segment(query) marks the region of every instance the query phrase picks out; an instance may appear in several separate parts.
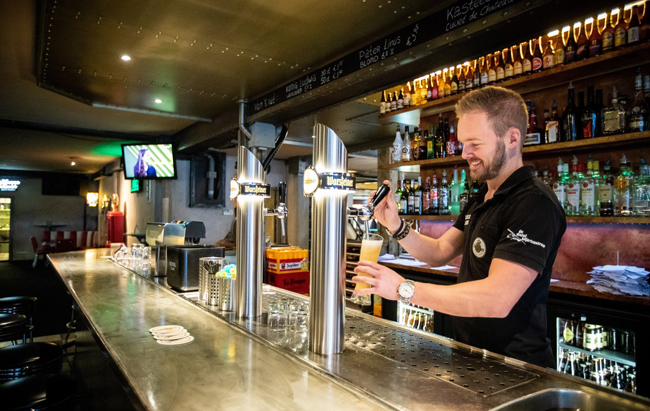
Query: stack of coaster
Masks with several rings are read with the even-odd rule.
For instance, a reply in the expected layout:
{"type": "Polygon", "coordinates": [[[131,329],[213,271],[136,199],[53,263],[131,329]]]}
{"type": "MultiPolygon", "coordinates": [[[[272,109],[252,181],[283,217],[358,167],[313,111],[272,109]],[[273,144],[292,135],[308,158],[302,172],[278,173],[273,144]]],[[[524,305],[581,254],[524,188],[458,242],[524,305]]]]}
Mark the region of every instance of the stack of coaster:
{"type": "Polygon", "coordinates": [[[154,327],[149,330],[158,343],[164,345],[181,345],[189,343],[193,341],[194,337],[190,335],[186,329],[178,325],[166,325],[162,326],[154,327]]]}

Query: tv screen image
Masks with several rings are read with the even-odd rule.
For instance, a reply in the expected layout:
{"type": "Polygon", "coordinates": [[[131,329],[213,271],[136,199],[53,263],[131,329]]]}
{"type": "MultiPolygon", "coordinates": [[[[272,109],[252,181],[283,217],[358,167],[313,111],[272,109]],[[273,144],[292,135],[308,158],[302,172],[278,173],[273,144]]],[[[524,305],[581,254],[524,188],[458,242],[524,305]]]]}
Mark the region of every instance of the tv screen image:
{"type": "Polygon", "coordinates": [[[172,144],[126,144],[122,146],[125,177],[127,179],[149,179],[176,178],[175,162],[172,144]]]}

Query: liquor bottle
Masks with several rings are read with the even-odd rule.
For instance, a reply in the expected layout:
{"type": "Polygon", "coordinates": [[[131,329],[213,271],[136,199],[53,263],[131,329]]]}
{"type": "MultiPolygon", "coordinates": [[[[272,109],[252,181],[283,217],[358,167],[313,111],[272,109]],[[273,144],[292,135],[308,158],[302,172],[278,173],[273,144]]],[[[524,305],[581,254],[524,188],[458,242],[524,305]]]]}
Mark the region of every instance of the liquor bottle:
{"type": "Polygon", "coordinates": [[[557,101],[553,100],[551,115],[547,123],[545,129],[545,142],[546,144],[558,142],[560,138],[560,119],[558,116],[557,105],[557,101]]]}
{"type": "Polygon", "coordinates": [[[439,98],[439,87],[438,78],[437,74],[431,74],[431,100],[435,100],[439,98]]]}
{"type": "Polygon", "coordinates": [[[418,176],[418,183],[414,190],[414,214],[417,215],[421,215],[422,213],[422,191],[421,178],[422,177],[418,176]]]}
{"type": "Polygon", "coordinates": [[[466,171],[463,169],[461,172],[460,190],[459,199],[459,213],[465,210],[469,199],[469,182],[466,177],[466,171]]]}
{"type": "Polygon", "coordinates": [[[646,102],[650,100],[650,75],[645,75],[644,80],[644,96],[646,100],[646,102]]]}
{"type": "Polygon", "coordinates": [[[428,143],[429,137],[428,130],[423,130],[421,133],[422,135],[419,141],[419,145],[418,149],[419,153],[419,160],[423,160],[428,158],[428,152],[427,154],[428,148],[428,143]]]}
{"type": "Polygon", "coordinates": [[[489,84],[489,80],[488,67],[487,57],[483,57],[481,58],[480,71],[480,87],[483,87],[489,84]]]}
{"type": "Polygon", "coordinates": [[[579,139],[582,138],[582,115],[584,111],[585,108],[584,103],[584,93],[585,92],[582,91],[578,92],[578,97],[577,101],[578,105],[577,107],[578,123],[578,129],[579,139]]]}
{"type": "Polygon", "coordinates": [[[514,77],[518,77],[522,75],[523,73],[523,63],[520,46],[516,45],[511,46],[511,52],[514,58],[513,65],[513,67],[514,77]]]}
{"type": "Polygon", "coordinates": [[[600,216],[614,216],[614,185],[615,177],[611,172],[611,168],[608,160],[604,167],[604,171],[603,176],[600,183],[599,198],[600,208],[600,216]]]}
{"type": "Polygon", "coordinates": [[[426,87],[426,100],[428,101],[432,101],[433,99],[433,94],[431,85],[429,76],[424,80],[426,87]]]}
{"type": "Polygon", "coordinates": [[[550,179],[552,175],[552,172],[550,175],[546,166],[545,166],[542,173],[542,181],[547,187],[552,188],[552,184],[550,179]]]}
{"type": "Polygon", "coordinates": [[[554,66],[563,66],[565,62],[565,51],[566,37],[570,31],[570,26],[565,26],[558,34],[557,40],[555,44],[555,59],[554,66]]]}
{"type": "Polygon", "coordinates": [[[543,67],[543,58],[540,39],[532,39],[533,48],[532,69],[533,72],[538,72],[542,71],[543,67]]]}
{"type": "Polygon", "coordinates": [[[401,161],[403,162],[407,161],[411,161],[411,142],[409,136],[409,126],[405,126],[404,141],[403,139],[402,146],[402,154],[401,161]]]}
{"type": "Polygon", "coordinates": [[[404,96],[402,90],[400,90],[400,92],[398,96],[397,101],[396,109],[403,109],[404,107],[403,103],[404,99],[404,96]]]}
{"type": "Polygon", "coordinates": [[[641,158],[640,163],[639,176],[635,179],[634,203],[634,214],[637,216],[641,216],[646,217],[650,216],[650,166],[646,165],[645,160],[641,158]]]}
{"type": "Polygon", "coordinates": [[[398,179],[397,184],[397,188],[394,195],[395,196],[395,200],[398,208],[398,214],[404,214],[402,207],[402,201],[401,203],[402,193],[402,187],[401,185],[402,181],[398,179]]]}
{"type": "Polygon", "coordinates": [[[595,107],[594,107],[596,114],[596,122],[594,135],[597,137],[603,136],[602,123],[603,97],[603,90],[601,89],[596,90],[595,107]]]}
{"type": "Polygon", "coordinates": [[[541,130],[538,126],[538,124],[535,106],[532,103],[528,102],[526,103],[530,103],[530,107],[529,111],[530,113],[529,122],[529,126],[525,138],[524,142],[524,146],[537,145],[544,143],[541,136],[541,130]]]}
{"type": "Polygon", "coordinates": [[[424,80],[424,87],[422,84],[422,80],[420,80],[420,104],[424,104],[427,103],[429,94],[428,93],[428,82],[424,80]]]}
{"type": "Polygon", "coordinates": [[[456,70],[458,81],[458,93],[464,93],[465,91],[465,84],[466,86],[465,79],[465,74],[463,66],[459,64],[458,66],[457,64],[456,70]]]}
{"type": "Polygon", "coordinates": [[[618,21],[614,29],[614,48],[620,48],[625,46],[627,42],[627,24],[625,20],[625,12],[623,9],[623,13],[618,12],[618,21]]]}
{"type": "Polygon", "coordinates": [[[565,208],[565,212],[567,216],[576,216],[580,214],[581,181],[578,172],[579,169],[578,164],[578,160],[575,155],[573,158],[572,172],[568,179],[568,183],[566,187],[567,196],[565,208]]]}
{"type": "Polygon", "coordinates": [[[407,108],[411,106],[411,93],[410,88],[411,90],[410,82],[407,82],[407,86],[405,90],[404,91],[404,100],[403,104],[405,108],[407,108]]]}
{"type": "Polygon", "coordinates": [[[474,85],[475,59],[474,61],[468,64],[467,67],[467,71],[465,77],[465,91],[469,92],[469,91],[473,90],[474,85]]]}
{"type": "Polygon", "coordinates": [[[425,181],[425,184],[422,190],[422,199],[421,214],[426,215],[428,215],[430,211],[430,179],[428,176],[425,181]]]}
{"type": "Polygon", "coordinates": [[[602,52],[608,52],[614,50],[614,42],[615,32],[613,20],[615,15],[618,17],[618,9],[613,9],[607,19],[606,17],[605,25],[602,31],[602,52]]]}
{"type": "Polygon", "coordinates": [[[458,93],[458,78],[457,74],[454,70],[453,66],[449,68],[449,73],[451,77],[450,88],[450,95],[454,95],[458,93]]]}
{"type": "Polygon", "coordinates": [[[459,215],[460,213],[459,197],[460,193],[460,187],[458,179],[458,170],[456,165],[453,172],[452,180],[449,186],[449,199],[450,211],[452,215],[459,215]]]}
{"type": "Polygon", "coordinates": [[[639,67],[635,79],[635,100],[629,114],[629,131],[634,132],[647,131],[649,128],[649,118],[648,118],[650,111],[648,104],[644,97],[642,85],[642,75],[639,67]]]}
{"type": "Polygon", "coordinates": [[[603,135],[611,135],[624,133],[626,121],[626,113],[624,107],[618,103],[617,90],[614,85],[612,93],[612,101],[611,106],[604,108],[602,112],[602,127],[603,135]]]}
{"type": "MultiPolygon", "coordinates": [[[[593,160],[592,163],[592,176],[594,180],[594,196],[595,202],[594,215],[597,216],[599,215],[600,205],[600,194],[601,182],[602,180],[600,174],[600,166],[599,161],[593,160]]],[[[591,162],[591,155],[590,155],[589,158],[591,162]]]]}
{"type": "Polygon", "coordinates": [[[408,204],[407,209],[407,213],[405,214],[411,215],[415,214],[415,193],[414,180],[411,179],[407,196],[407,200],[408,204]]]}
{"type": "Polygon", "coordinates": [[[520,47],[522,48],[522,56],[523,74],[526,75],[532,73],[532,55],[530,49],[530,42],[523,42],[520,47]]]}
{"type": "Polygon", "coordinates": [[[650,41],[650,12],[648,11],[648,7],[647,2],[644,7],[644,11],[642,20],[641,20],[639,32],[639,37],[641,42],[650,41]]]}
{"type": "Polygon", "coordinates": [[[448,157],[452,157],[456,155],[456,146],[457,140],[454,127],[452,123],[450,126],[449,138],[446,143],[446,156],[448,157]]]}
{"type": "Polygon", "coordinates": [[[590,159],[587,164],[587,170],[586,175],[582,178],[580,191],[581,193],[580,216],[592,216],[596,215],[595,181],[592,170],[593,164],[592,160],[590,159]]]}
{"type": "Polygon", "coordinates": [[[597,118],[596,112],[597,112],[594,101],[594,92],[593,85],[589,83],[587,94],[587,105],[582,112],[582,138],[591,138],[595,137],[597,118]]]}
{"type": "Polygon", "coordinates": [[[543,68],[544,70],[553,68],[555,63],[555,52],[553,48],[552,42],[550,39],[547,43],[547,46],[544,52],[543,59],[543,68]]]}
{"type": "Polygon", "coordinates": [[[473,89],[477,89],[481,87],[481,75],[479,61],[481,59],[476,59],[478,60],[474,60],[473,75],[473,89]]]}
{"type": "Polygon", "coordinates": [[[639,43],[640,39],[640,26],[641,26],[638,14],[638,8],[637,4],[632,6],[630,21],[629,22],[627,34],[627,44],[631,45],[639,43]]]}
{"type": "Polygon", "coordinates": [[[504,63],[504,70],[505,80],[510,80],[508,79],[514,78],[514,64],[511,51],[508,47],[502,50],[502,52],[504,63]]]}
{"type": "Polygon", "coordinates": [[[580,23],[575,23],[573,27],[569,31],[566,44],[565,51],[565,64],[571,63],[575,61],[577,57],[577,44],[575,40],[575,32],[576,26],[580,23]]]}
{"type": "Polygon", "coordinates": [[[381,96],[380,107],[380,114],[385,114],[386,112],[386,95],[385,91],[383,91],[381,96]]]}
{"type": "Polygon", "coordinates": [[[571,81],[568,90],[568,104],[563,114],[562,141],[574,141],[579,138],[578,129],[578,125],[580,121],[578,115],[577,109],[574,102],[574,91],[573,86],[571,81]]]}
{"type": "Polygon", "coordinates": [[[397,125],[396,135],[395,139],[393,143],[391,154],[391,162],[394,163],[398,163],[398,162],[402,161],[402,140],[400,131],[400,127],[401,126],[397,125]]]}
{"type": "Polygon", "coordinates": [[[439,184],[437,178],[437,173],[434,172],[432,179],[432,183],[429,194],[430,198],[430,214],[434,215],[438,215],[439,213],[438,200],[439,202],[439,184]]]}
{"type": "Polygon", "coordinates": [[[496,62],[492,54],[488,54],[486,57],[486,64],[490,64],[489,65],[487,69],[488,75],[488,84],[491,85],[495,83],[497,79],[497,71],[496,62]]]}
{"type": "Polygon", "coordinates": [[[616,216],[629,216],[633,215],[633,204],[632,204],[634,192],[634,174],[630,168],[630,164],[627,160],[625,155],[622,156],[620,166],[620,171],[614,182],[615,200],[615,207],[614,212],[616,216]]]}
{"type": "Polygon", "coordinates": [[[450,215],[449,204],[449,186],[447,182],[447,174],[446,170],[443,170],[442,175],[442,180],[440,188],[438,194],[438,199],[439,215],[450,215]]]}
{"type": "Polygon", "coordinates": [[[578,22],[578,33],[576,43],[577,43],[576,60],[578,61],[586,59],[589,57],[589,42],[586,31],[586,23],[584,26],[578,22]]]}
{"type": "MultiPolygon", "coordinates": [[[[592,20],[592,28],[591,33],[589,37],[589,57],[594,57],[599,56],[602,52],[602,37],[600,31],[599,24],[600,20],[592,20]]],[[[606,19],[605,24],[606,26],[606,19]]]]}
{"type": "Polygon", "coordinates": [[[415,127],[415,129],[413,133],[413,137],[411,141],[410,152],[411,150],[411,158],[414,162],[421,159],[419,155],[419,140],[421,137],[419,130],[418,132],[418,127],[415,127]]]}
{"type": "Polygon", "coordinates": [[[442,137],[444,141],[444,122],[442,116],[439,116],[439,120],[438,127],[434,136],[432,136],[433,154],[433,158],[440,158],[437,150],[438,150],[436,146],[439,137],[442,137]]]}
{"type": "Polygon", "coordinates": [[[448,74],[445,83],[445,96],[449,96],[452,95],[452,90],[451,92],[452,87],[451,82],[452,84],[452,79],[453,75],[452,70],[448,70],[447,73],[448,74]]]}
{"type": "Polygon", "coordinates": [[[497,51],[493,53],[494,59],[494,60],[496,72],[496,81],[499,82],[503,81],[505,78],[505,66],[503,58],[502,51],[497,51]]]}
{"type": "Polygon", "coordinates": [[[400,209],[402,214],[407,214],[408,212],[408,190],[406,184],[406,180],[402,178],[402,190],[400,200],[400,209]]]}
{"type": "Polygon", "coordinates": [[[431,159],[435,158],[434,147],[435,142],[434,137],[434,127],[431,123],[430,130],[426,143],[427,143],[427,153],[426,157],[427,159],[431,159]]]}
{"type": "Polygon", "coordinates": [[[479,194],[480,189],[481,185],[479,184],[478,180],[473,180],[471,185],[470,186],[469,197],[472,198],[476,198],[479,194]]]}
{"type": "Polygon", "coordinates": [[[436,72],[436,76],[438,81],[438,98],[443,98],[446,96],[445,91],[445,83],[443,75],[442,77],[442,73],[440,70],[436,72]]]}
{"type": "Polygon", "coordinates": [[[436,139],[434,147],[434,152],[435,158],[442,158],[446,156],[446,148],[445,133],[444,124],[443,127],[439,127],[438,131],[436,134],[436,139]]]}
{"type": "Polygon", "coordinates": [[[559,203],[564,209],[566,205],[566,182],[569,176],[564,173],[564,166],[562,160],[558,158],[557,177],[553,184],[553,190],[558,199],[559,203]]]}

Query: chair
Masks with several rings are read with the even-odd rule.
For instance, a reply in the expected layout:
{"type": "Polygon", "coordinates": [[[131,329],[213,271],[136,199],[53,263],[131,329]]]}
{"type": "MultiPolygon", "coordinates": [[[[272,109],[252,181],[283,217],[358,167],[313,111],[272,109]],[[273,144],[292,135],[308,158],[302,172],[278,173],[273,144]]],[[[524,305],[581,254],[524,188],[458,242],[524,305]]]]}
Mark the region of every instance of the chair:
{"type": "Polygon", "coordinates": [[[22,336],[23,343],[26,343],[26,335],[32,330],[33,326],[27,324],[27,319],[26,315],[5,313],[0,313],[0,342],[7,341],[11,341],[14,343],[22,336]]]}
{"type": "Polygon", "coordinates": [[[63,351],[62,347],[54,343],[38,342],[18,345],[0,348],[0,383],[32,375],[56,373],[62,370],[63,351]]]}
{"type": "Polygon", "coordinates": [[[3,410],[25,410],[52,411],[75,410],[75,400],[78,384],[74,379],[60,374],[43,374],[41,375],[34,375],[17,379],[0,384],[0,396],[3,400],[1,405],[3,410]]]}
{"type": "Polygon", "coordinates": [[[40,256],[46,256],[48,252],[43,249],[45,248],[38,248],[38,244],[36,239],[37,238],[33,236],[29,238],[35,255],[34,258],[33,264],[33,268],[36,268],[38,261],[40,256]]]}
{"type": "MultiPolygon", "coordinates": [[[[33,317],[36,308],[37,298],[29,296],[14,296],[8,297],[0,298],[0,313],[11,314],[18,314],[25,315],[28,319],[30,325],[33,325],[33,317]]],[[[34,341],[32,333],[30,329],[30,340],[34,341]]]]}

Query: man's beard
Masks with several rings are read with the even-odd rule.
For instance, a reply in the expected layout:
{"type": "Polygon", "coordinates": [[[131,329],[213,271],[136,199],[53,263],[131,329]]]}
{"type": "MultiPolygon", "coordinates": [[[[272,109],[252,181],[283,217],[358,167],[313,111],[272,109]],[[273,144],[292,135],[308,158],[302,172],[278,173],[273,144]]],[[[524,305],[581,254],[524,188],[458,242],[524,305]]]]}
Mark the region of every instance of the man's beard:
{"type": "Polygon", "coordinates": [[[482,173],[476,176],[471,173],[471,177],[477,180],[481,183],[493,179],[497,177],[504,166],[506,162],[506,149],[505,144],[502,138],[498,138],[496,151],[489,166],[485,167],[482,173]]]}

